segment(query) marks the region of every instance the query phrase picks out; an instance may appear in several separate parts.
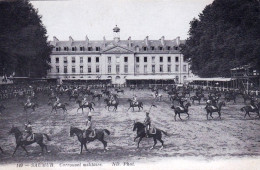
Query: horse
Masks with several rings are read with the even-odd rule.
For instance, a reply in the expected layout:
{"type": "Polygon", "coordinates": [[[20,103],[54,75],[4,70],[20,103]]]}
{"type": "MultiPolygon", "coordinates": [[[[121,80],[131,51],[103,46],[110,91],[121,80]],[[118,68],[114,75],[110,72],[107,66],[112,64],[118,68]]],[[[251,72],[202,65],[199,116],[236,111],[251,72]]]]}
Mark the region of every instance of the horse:
{"type": "Polygon", "coordinates": [[[93,102],[88,102],[88,104],[85,104],[83,105],[81,100],[78,100],[75,102],[79,104],[79,108],[77,109],[77,113],[79,109],[82,109],[82,113],[83,113],[83,109],[88,107],[90,111],[93,110],[94,112],[94,109],[92,105],[96,106],[95,105],[95,103],[93,102]]]}
{"type": "Polygon", "coordinates": [[[224,99],[228,102],[231,100],[233,100],[235,105],[236,101],[236,95],[235,94],[231,94],[229,93],[225,95],[224,99]]]}
{"type": "Polygon", "coordinates": [[[251,99],[251,96],[248,94],[243,94],[242,97],[244,99],[244,103],[246,103],[246,101],[251,99]]]}
{"type": "Polygon", "coordinates": [[[143,110],[143,103],[141,102],[133,103],[133,100],[129,99],[128,100],[128,101],[130,105],[130,108],[129,106],[128,111],[131,107],[132,108],[134,112],[134,107],[138,107],[139,110],[139,112],[141,107],[143,110]]]}
{"type": "MultiPolygon", "coordinates": [[[[52,113],[54,109],[55,110],[57,115],[57,109],[62,109],[63,111],[64,114],[66,110],[67,113],[66,105],[68,105],[68,103],[63,103],[65,104],[61,103],[57,105],[54,103],[53,102],[52,107],[51,113],[52,113]]],[[[49,106],[51,103],[48,103],[49,106]]]]}
{"type": "Polygon", "coordinates": [[[113,112],[114,111],[116,111],[119,104],[120,103],[116,100],[115,100],[111,102],[110,101],[110,100],[106,98],[105,100],[104,98],[104,102],[106,102],[107,106],[105,107],[108,107],[108,112],[110,107],[110,106],[114,106],[113,112]]]}
{"type": "Polygon", "coordinates": [[[10,131],[9,130],[9,134],[14,134],[15,136],[16,142],[16,146],[14,151],[12,155],[13,157],[19,147],[22,147],[28,156],[28,154],[29,154],[25,147],[25,146],[30,145],[36,142],[39,146],[40,145],[42,152],[43,155],[44,153],[44,147],[47,153],[48,152],[46,144],[43,143],[43,137],[47,137],[45,138],[49,141],[51,141],[50,137],[45,133],[33,133],[33,140],[29,141],[23,139],[23,133],[16,127],[12,127],[10,131]]]}
{"type": "MultiPolygon", "coordinates": [[[[139,122],[134,122],[134,124],[133,131],[137,130],[137,135],[134,139],[134,143],[136,139],[139,138],[138,145],[137,143],[137,148],[139,148],[139,145],[141,141],[145,136],[146,138],[146,134],[145,129],[146,128],[144,124],[139,122]]],[[[148,138],[153,138],[154,142],[154,145],[149,149],[153,149],[157,143],[157,139],[158,140],[162,143],[162,145],[160,149],[163,149],[164,147],[164,141],[162,139],[162,133],[167,136],[168,136],[167,132],[164,131],[157,128],[155,128],[156,133],[154,134],[149,133],[148,136],[148,138]]]]}
{"type": "Polygon", "coordinates": [[[189,98],[191,99],[189,100],[192,100],[193,105],[195,100],[197,100],[199,103],[199,105],[202,97],[203,96],[193,96],[189,98]]]}
{"type": "Polygon", "coordinates": [[[221,110],[222,106],[225,106],[225,102],[220,102],[217,107],[212,106],[214,105],[209,105],[208,107],[208,104],[205,108],[207,112],[207,119],[208,121],[208,116],[209,114],[211,118],[213,118],[212,115],[213,112],[217,112],[219,116],[220,120],[221,118],[221,110]]]}
{"type": "Polygon", "coordinates": [[[74,100],[77,101],[79,96],[78,94],[71,94],[69,97],[69,102],[72,98],[76,99],[74,100]]]}
{"type": "Polygon", "coordinates": [[[75,135],[77,136],[79,141],[81,144],[81,149],[80,154],[82,154],[82,150],[84,145],[86,151],[88,151],[87,148],[86,143],[92,142],[93,141],[97,139],[98,140],[103,143],[104,148],[104,152],[108,150],[107,146],[107,142],[104,139],[104,134],[110,135],[110,131],[106,129],[95,129],[95,134],[96,134],[93,138],[88,136],[88,134],[86,138],[83,138],[83,136],[84,130],[78,129],[80,128],[72,127],[71,125],[70,130],[70,137],[73,137],[75,135]]]}
{"type": "Polygon", "coordinates": [[[124,89],[116,89],[117,94],[118,93],[120,93],[124,94],[124,89]]]}
{"type": "Polygon", "coordinates": [[[95,100],[93,99],[98,98],[98,102],[102,96],[102,94],[93,94],[92,96],[92,100],[95,100]]]}
{"type": "Polygon", "coordinates": [[[181,120],[182,120],[180,116],[181,113],[186,113],[187,114],[187,118],[189,118],[188,108],[192,105],[188,102],[188,103],[185,104],[184,107],[179,106],[175,107],[176,106],[172,105],[171,109],[173,109],[175,113],[174,118],[176,122],[176,116],[178,115],[181,120]]]}
{"type": "Polygon", "coordinates": [[[259,112],[260,108],[260,102],[255,106],[257,107],[252,108],[252,106],[248,106],[248,105],[241,108],[240,110],[243,112],[245,112],[244,119],[246,116],[247,114],[250,118],[250,114],[248,113],[253,112],[257,113],[257,115],[260,119],[260,113],[259,115],[260,110],[259,112]]]}
{"type": "Polygon", "coordinates": [[[30,105],[24,104],[24,111],[27,112],[27,109],[31,108],[34,112],[35,110],[35,108],[38,107],[38,104],[34,102],[31,102],[30,105]]]}

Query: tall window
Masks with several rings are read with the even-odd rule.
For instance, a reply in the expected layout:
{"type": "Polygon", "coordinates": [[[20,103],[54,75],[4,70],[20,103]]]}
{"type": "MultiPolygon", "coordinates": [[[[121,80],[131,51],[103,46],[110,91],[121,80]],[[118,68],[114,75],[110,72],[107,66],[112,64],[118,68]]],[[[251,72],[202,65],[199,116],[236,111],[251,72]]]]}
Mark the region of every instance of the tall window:
{"type": "Polygon", "coordinates": [[[136,61],[138,64],[140,60],[139,57],[136,57],[136,61]]]}
{"type": "Polygon", "coordinates": [[[99,57],[96,57],[96,63],[99,63],[99,57]]]}
{"type": "Polygon", "coordinates": [[[155,63],[155,56],[152,56],[152,63],[155,63]]]}
{"type": "Polygon", "coordinates": [[[76,71],[75,66],[72,66],[72,73],[75,73],[76,71]]]}
{"type": "Polygon", "coordinates": [[[80,66],[80,73],[83,73],[83,66],[80,66]]]}
{"type": "Polygon", "coordinates": [[[59,66],[56,66],[56,73],[59,73],[59,66]]]}
{"type": "Polygon", "coordinates": [[[96,47],[96,51],[100,51],[100,47],[96,47]]]}
{"type": "Polygon", "coordinates": [[[128,57],[124,57],[124,62],[128,62],[128,57]]]}
{"type": "Polygon", "coordinates": [[[163,65],[160,65],[160,72],[163,72],[163,65]]]}
{"type": "Polygon", "coordinates": [[[172,57],[168,56],[168,62],[171,62],[171,58],[172,57]]]}
{"type": "Polygon", "coordinates": [[[155,50],[155,47],[153,46],[151,46],[151,50],[155,50]]]}
{"type": "Polygon", "coordinates": [[[91,73],[91,66],[89,64],[88,69],[88,73],[91,73]]]}
{"type": "Polygon", "coordinates": [[[83,57],[80,57],[80,63],[83,63],[83,57]]]}
{"type": "Polygon", "coordinates": [[[136,73],[139,73],[139,65],[136,65],[136,73]]]}
{"type": "Polygon", "coordinates": [[[147,57],[144,57],[144,62],[147,62],[147,57]]]}
{"type": "Polygon", "coordinates": [[[124,68],[124,72],[127,73],[128,73],[128,65],[125,65],[124,68]]]}
{"type": "Polygon", "coordinates": [[[72,51],[76,51],[76,47],[72,47],[72,51]]]}
{"type": "Polygon", "coordinates": [[[56,51],[60,51],[62,49],[60,47],[56,47],[56,51]]]}
{"type": "Polygon", "coordinates": [[[160,62],[163,62],[163,57],[161,55],[160,60],[160,62]]]}
{"type": "Polygon", "coordinates": [[[56,60],[56,63],[59,63],[59,58],[57,56],[55,60],[56,60]]]}
{"type": "Polygon", "coordinates": [[[88,51],[92,51],[92,47],[88,47],[88,51]]]}
{"type": "Polygon", "coordinates": [[[152,73],[155,73],[155,65],[152,65],[152,73]]]}
{"type": "Polygon", "coordinates": [[[144,74],[147,74],[147,65],[144,65],[144,74]]]}
{"type": "Polygon", "coordinates": [[[108,57],[108,63],[111,63],[111,57],[108,57]]]}
{"type": "Polygon", "coordinates": [[[84,51],[84,47],[80,47],[80,51],[84,51]]]}
{"type": "Polygon", "coordinates": [[[64,63],[67,63],[67,57],[64,57],[64,63]]]}
{"type": "Polygon", "coordinates": [[[120,57],[118,55],[116,58],[116,62],[119,63],[120,61],[120,57]]]}
{"type": "Polygon", "coordinates": [[[171,72],[171,65],[168,65],[167,67],[167,71],[170,72],[171,72]]]}
{"type": "Polygon", "coordinates": [[[118,65],[116,65],[116,73],[119,74],[120,70],[120,66],[118,65]]]}
{"type": "Polygon", "coordinates": [[[99,65],[96,65],[96,73],[99,73],[99,65]]]}
{"type": "Polygon", "coordinates": [[[64,66],[64,73],[67,73],[67,66],[64,66]]]}
{"type": "Polygon", "coordinates": [[[183,72],[187,72],[187,66],[185,65],[183,65],[183,72]]]}
{"type": "Polygon", "coordinates": [[[163,47],[159,47],[159,50],[163,50],[163,47]]]}
{"type": "Polygon", "coordinates": [[[179,70],[179,65],[176,65],[175,67],[175,71],[178,72],[179,70]]]}
{"type": "Polygon", "coordinates": [[[176,79],[176,83],[179,83],[179,76],[176,76],[175,81],[176,79]]]}
{"type": "Polygon", "coordinates": [[[68,51],[68,47],[64,47],[64,51],[68,51]]]}
{"type": "Polygon", "coordinates": [[[88,63],[91,63],[91,57],[88,57],[88,63]]]}
{"type": "Polygon", "coordinates": [[[111,73],[111,65],[108,65],[108,73],[111,73]]]}
{"type": "Polygon", "coordinates": [[[146,51],[147,51],[147,47],[143,47],[143,50],[146,51]]]}
{"type": "Polygon", "coordinates": [[[169,46],[167,46],[167,50],[170,50],[172,48],[169,46]]]}
{"type": "Polygon", "coordinates": [[[72,57],[72,63],[75,63],[75,57],[72,57]]]}
{"type": "Polygon", "coordinates": [[[179,62],[179,57],[176,56],[175,58],[175,62],[179,62]]]}

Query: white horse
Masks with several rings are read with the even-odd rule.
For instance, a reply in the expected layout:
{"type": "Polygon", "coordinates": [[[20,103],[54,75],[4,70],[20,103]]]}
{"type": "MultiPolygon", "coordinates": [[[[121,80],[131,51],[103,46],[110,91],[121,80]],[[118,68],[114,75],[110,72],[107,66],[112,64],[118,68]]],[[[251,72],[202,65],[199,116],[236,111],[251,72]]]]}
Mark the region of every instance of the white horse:
{"type": "Polygon", "coordinates": [[[162,94],[158,93],[156,96],[156,93],[152,93],[152,97],[153,96],[155,100],[161,101],[162,97],[162,94]]]}

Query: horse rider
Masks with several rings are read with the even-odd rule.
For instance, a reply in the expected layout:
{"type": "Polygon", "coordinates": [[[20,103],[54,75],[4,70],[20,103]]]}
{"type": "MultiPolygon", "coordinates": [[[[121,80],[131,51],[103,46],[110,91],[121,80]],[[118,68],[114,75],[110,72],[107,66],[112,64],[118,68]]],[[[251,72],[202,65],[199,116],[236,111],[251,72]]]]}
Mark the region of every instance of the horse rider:
{"type": "Polygon", "coordinates": [[[58,96],[56,96],[56,100],[54,104],[54,107],[56,107],[60,104],[60,100],[58,96]]]}
{"type": "Polygon", "coordinates": [[[87,98],[85,95],[84,98],[82,102],[82,105],[88,105],[87,98]]]}
{"type": "Polygon", "coordinates": [[[257,108],[255,104],[254,98],[252,96],[250,100],[250,105],[253,111],[255,108],[257,108]]]}
{"type": "Polygon", "coordinates": [[[90,112],[88,115],[88,117],[86,121],[86,126],[85,130],[83,134],[83,137],[86,138],[88,134],[90,136],[88,137],[94,138],[95,136],[95,132],[92,127],[92,123],[91,119],[92,117],[90,112]]]}
{"type": "Polygon", "coordinates": [[[29,120],[27,124],[25,124],[25,132],[27,133],[25,137],[26,142],[29,137],[31,137],[31,139],[29,140],[33,140],[32,126],[30,121],[29,120]]]}
{"type": "Polygon", "coordinates": [[[28,108],[31,104],[31,98],[32,97],[28,96],[27,101],[25,104],[25,106],[28,106],[28,108]]]}
{"type": "Polygon", "coordinates": [[[134,94],[132,100],[134,105],[137,104],[137,96],[135,95],[134,94]]]}
{"type": "Polygon", "coordinates": [[[149,137],[149,133],[151,125],[151,118],[149,116],[149,112],[146,112],[146,117],[144,121],[145,129],[146,137],[148,138],[149,137]]]}

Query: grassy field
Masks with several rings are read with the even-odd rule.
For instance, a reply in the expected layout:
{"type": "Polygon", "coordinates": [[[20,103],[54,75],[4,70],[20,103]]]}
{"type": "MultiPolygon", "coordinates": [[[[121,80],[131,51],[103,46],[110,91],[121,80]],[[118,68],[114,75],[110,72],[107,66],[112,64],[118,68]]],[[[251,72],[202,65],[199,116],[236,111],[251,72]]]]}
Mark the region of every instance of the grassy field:
{"type": "Polygon", "coordinates": [[[217,119],[217,115],[215,112],[213,120],[206,120],[205,101],[203,101],[200,106],[196,101],[189,109],[190,117],[188,121],[183,114],[183,121],[180,120],[174,121],[174,112],[170,108],[171,104],[165,92],[161,92],[163,97],[161,102],[155,102],[149,90],[131,92],[127,89],[124,94],[119,94],[120,102],[117,112],[107,111],[103,99],[99,101],[95,101],[95,110],[92,114],[92,118],[95,127],[99,129],[106,128],[111,132],[111,135],[106,135],[105,139],[108,143],[109,151],[103,153],[103,146],[101,142],[95,141],[87,145],[91,153],[84,152],[80,156],[80,144],[76,137],[69,137],[70,126],[75,126],[83,129],[87,118],[88,109],[85,109],[83,114],[80,109],[77,114],[78,105],[73,101],[69,101],[67,96],[61,97],[61,102],[66,102],[70,104],[67,106],[68,112],[64,115],[60,109],[57,114],[50,114],[51,106],[47,105],[48,101],[47,96],[40,94],[39,106],[33,113],[30,109],[27,114],[23,110],[22,104],[18,102],[14,99],[2,102],[7,108],[0,117],[0,145],[7,154],[0,154],[0,161],[2,164],[15,162],[46,161],[79,161],[83,160],[96,161],[113,161],[117,160],[140,161],[147,161],[166,157],[171,158],[212,159],[242,157],[259,157],[260,153],[260,120],[255,118],[256,114],[252,113],[252,118],[243,119],[244,115],[240,110],[244,105],[240,97],[236,105],[229,101],[223,109],[221,120],[217,119]],[[22,131],[26,122],[26,115],[32,123],[34,132],[48,133],[53,141],[47,142],[50,153],[43,155],[39,155],[41,149],[36,143],[26,147],[30,153],[28,157],[20,147],[13,158],[11,155],[15,147],[15,136],[7,134],[13,125],[18,127],[22,131]],[[144,139],[140,144],[140,149],[136,149],[137,143],[133,141],[136,134],[133,130],[133,120],[143,122],[146,112],[153,102],[158,108],[152,108],[150,115],[154,126],[166,131],[170,136],[162,135],[165,142],[165,149],[159,150],[161,144],[158,141],[156,149],[150,150],[150,148],[153,144],[153,139],[144,139]],[[144,110],[140,111],[127,110],[129,106],[127,99],[132,97],[134,92],[137,96],[139,101],[144,102],[144,110]]]}

